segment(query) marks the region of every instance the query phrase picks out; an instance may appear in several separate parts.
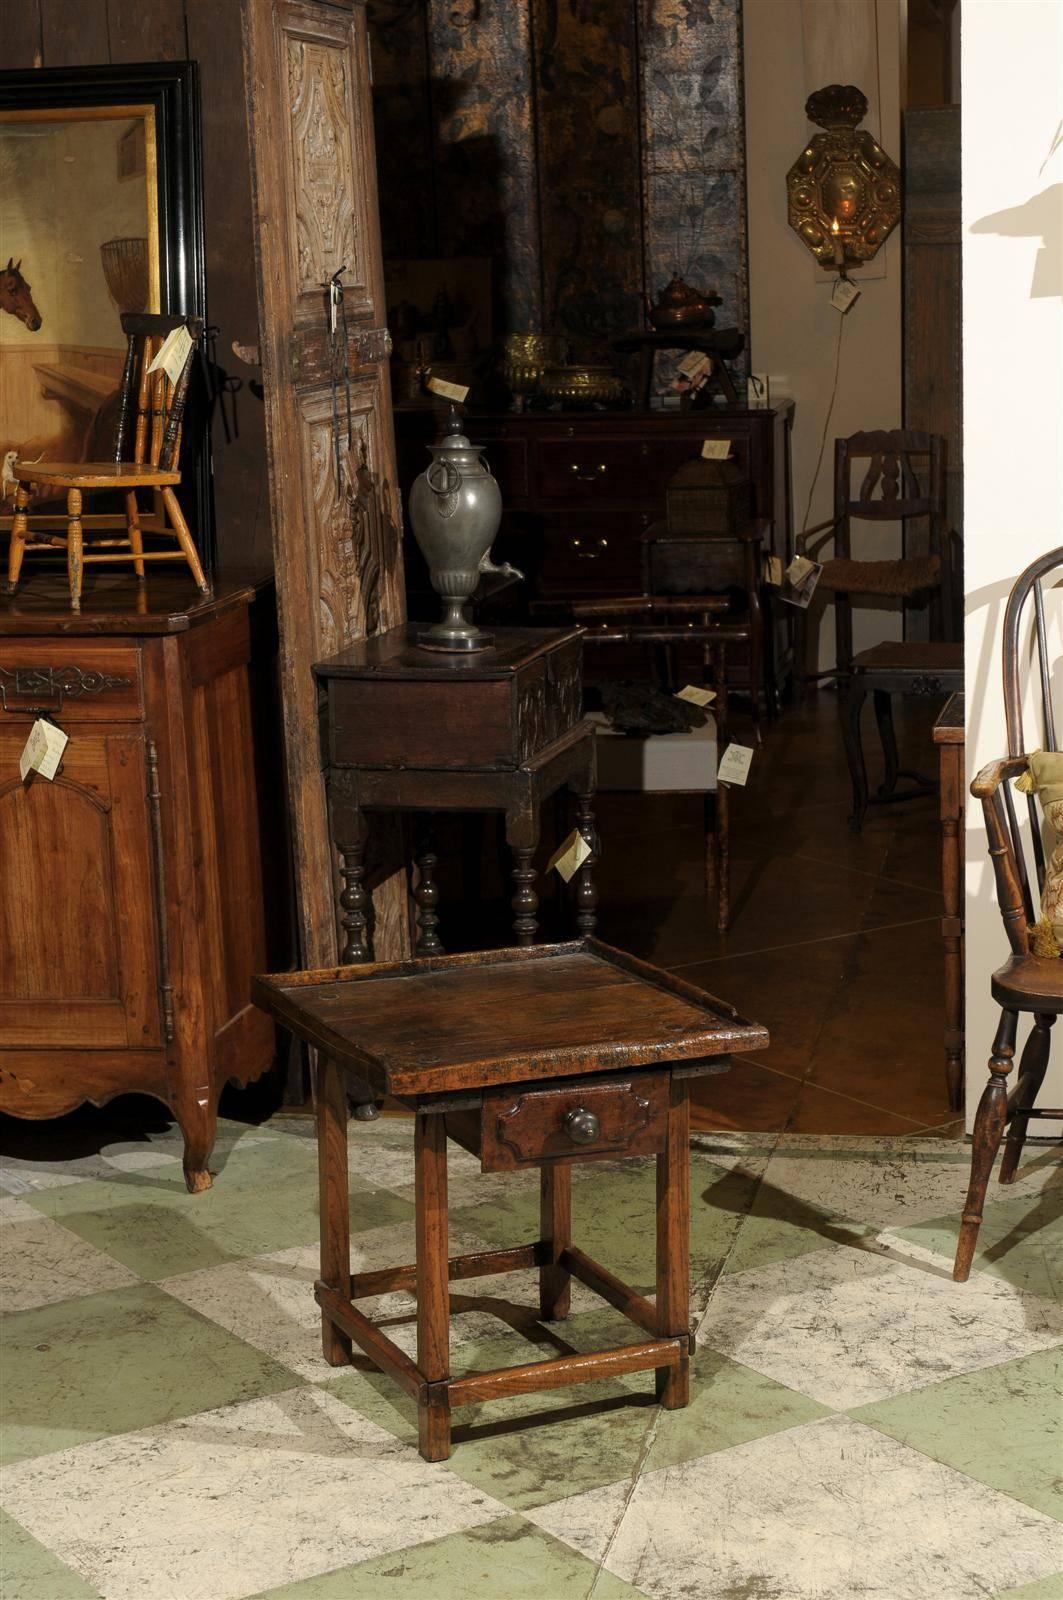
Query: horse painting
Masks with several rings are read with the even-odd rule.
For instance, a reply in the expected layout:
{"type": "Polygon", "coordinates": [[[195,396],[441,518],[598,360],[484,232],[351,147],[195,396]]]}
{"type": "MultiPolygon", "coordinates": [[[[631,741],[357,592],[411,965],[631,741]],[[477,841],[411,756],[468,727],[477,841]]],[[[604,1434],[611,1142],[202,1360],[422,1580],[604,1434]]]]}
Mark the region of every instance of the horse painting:
{"type": "Polygon", "coordinates": [[[29,331],[36,332],[41,328],[42,318],[30,294],[30,286],[21,273],[21,260],[16,264],[11,256],[5,268],[0,269],[0,309],[14,316],[24,324],[29,331]]]}

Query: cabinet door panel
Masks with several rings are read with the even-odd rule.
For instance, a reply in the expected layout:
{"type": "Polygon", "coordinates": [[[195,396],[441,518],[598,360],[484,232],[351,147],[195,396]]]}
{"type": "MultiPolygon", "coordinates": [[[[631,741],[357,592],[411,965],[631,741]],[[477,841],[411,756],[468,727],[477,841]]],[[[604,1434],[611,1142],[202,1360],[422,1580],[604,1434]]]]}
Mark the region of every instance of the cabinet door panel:
{"type": "Polygon", "coordinates": [[[17,773],[25,730],[0,730],[0,1040],[5,1046],[111,1048],[152,1046],[159,1043],[156,941],[143,739],[129,733],[73,735],[57,778],[51,783],[37,775],[25,786],[17,773]]]}

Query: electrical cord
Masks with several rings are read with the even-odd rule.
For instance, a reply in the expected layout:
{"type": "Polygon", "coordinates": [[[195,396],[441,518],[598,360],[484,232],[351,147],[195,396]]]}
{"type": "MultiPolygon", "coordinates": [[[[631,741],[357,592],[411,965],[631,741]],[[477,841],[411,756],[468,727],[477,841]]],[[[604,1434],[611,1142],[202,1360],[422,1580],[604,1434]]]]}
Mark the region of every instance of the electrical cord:
{"type": "Polygon", "coordinates": [[[823,429],[817,460],[809,492],[801,529],[802,535],[807,529],[816,486],[821,468],[837,394],[840,368],[840,358],[843,332],[845,323],[845,316],[840,314],[832,390],[823,429]]]}

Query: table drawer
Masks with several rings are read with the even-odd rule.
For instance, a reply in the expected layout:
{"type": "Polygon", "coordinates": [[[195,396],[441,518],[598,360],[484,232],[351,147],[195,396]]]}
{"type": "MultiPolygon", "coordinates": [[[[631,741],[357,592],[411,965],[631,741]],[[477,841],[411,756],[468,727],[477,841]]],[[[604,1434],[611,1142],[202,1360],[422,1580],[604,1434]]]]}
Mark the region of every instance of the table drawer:
{"type": "Polygon", "coordinates": [[[632,1074],[606,1081],[491,1092],[484,1095],[481,1125],[481,1162],[483,1171],[505,1171],[560,1160],[656,1153],[663,1147],[667,1115],[669,1082],[668,1073],[632,1074]]]}
{"type": "Polygon", "coordinates": [[[62,725],[88,722],[141,721],[144,717],[140,651],[135,645],[106,645],[93,642],[58,642],[40,639],[10,639],[0,641],[0,719],[29,721],[42,710],[50,714],[62,725]]]}

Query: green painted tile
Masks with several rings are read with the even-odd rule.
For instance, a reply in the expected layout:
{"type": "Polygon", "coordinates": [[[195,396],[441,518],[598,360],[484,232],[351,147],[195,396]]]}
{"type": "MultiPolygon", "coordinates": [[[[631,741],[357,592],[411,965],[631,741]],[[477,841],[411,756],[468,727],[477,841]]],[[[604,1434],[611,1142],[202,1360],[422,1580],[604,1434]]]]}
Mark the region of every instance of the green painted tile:
{"type": "MultiPolygon", "coordinates": [[[[615,1165],[577,1168],[573,1181],[573,1238],[577,1244],[641,1291],[652,1293],[655,1281],[655,1172],[653,1159],[615,1165]]],[[[696,1153],[691,1158],[691,1282],[704,1285],[717,1277],[753,1200],[760,1179],[741,1171],[729,1172],[696,1153]]],[[[537,1193],[523,1191],[460,1208],[453,1213],[454,1223],[498,1245],[510,1245],[536,1239],[539,1225],[537,1193]]]]}
{"type": "Polygon", "coordinates": [[[0,1592],[5,1600],[99,1600],[99,1593],[50,1551],[33,1538],[17,1521],[0,1510],[0,1592]]]}
{"type": "Polygon", "coordinates": [[[7,1316],[0,1327],[0,1357],[3,1373],[3,1459],[9,1462],[59,1451],[67,1447],[299,1386],[300,1381],[287,1369],[153,1286],[145,1284],[74,1299],[7,1316]]]}
{"type": "Polygon", "coordinates": [[[863,1239],[872,1237],[877,1230],[869,1226],[830,1214],[778,1190],[766,1192],[762,1184],[750,1213],[743,1221],[733,1248],[726,1261],[724,1271],[732,1274],[770,1265],[779,1260],[795,1258],[837,1244],[854,1245],[863,1239]]]}
{"type": "Polygon", "coordinates": [[[681,1410],[660,1412],[654,1437],[642,1470],[651,1471],[708,1455],[830,1415],[829,1408],[713,1350],[698,1350],[691,1365],[691,1403],[681,1410]]]}
{"type": "MultiPolygon", "coordinates": [[[[211,1189],[196,1197],[187,1194],[180,1169],[132,1175],[45,1190],[27,1198],[36,1209],[58,1221],[151,1282],[232,1260],[265,1254],[318,1240],[318,1187],[313,1147],[298,1139],[288,1138],[235,1153],[211,1189]]],[[[351,1181],[351,1228],[378,1227],[412,1218],[413,1206],[399,1197],[355,1179],[351,1181]]]]}
{"type": "MultiPolygon", "coordinates": [[[[1052,1300],[1063,1300],[1063,1187],[1046,1188],[1038,1194],[998,1200],[997,1195],[1008,1193],[995,1183],[990,1189],[973,1264],[976,1271],[987,1272],[1028,1293],[1052,1300]]],[[[911,1241],[951,1261],[954,1256],[960,1221],[957,1214],[937,1218],[897,1232],[898,1236],[911,1241]]]]}
{"type": "Polygon", "coordinates": [[[595,1583],[597,1568],[583,1556],[515,1515],[490,1523],[468,1533],[456,1534],[263,1593],[255,1600],[386,1600],[392,1595],[403,1600],[441,1600],[452,1595],[467,1600],[588,1600],[593,1585],[594,1600],[635,1600],[644,1593],[604,1570],[595,1583]]]}
{"type": "Polygon", "coordinates": [[[1060,1397],[1063,1392],[1063,1346],[965,1374],[850,1411],[850,1416],[1040,1511],[1063,1520],[1063,1420],[1060,1397]]]}
{"type": "MultiPolygon", "coordinates": [[[[449,1470],[518,1511],[631,1477],[656,1413],[652,1371],[456,1408],[449,1470]]],[[[611,1310],[573,1316],[558,1325],[538,1327],[528,1339],[518,1334],[468,1342],[454,1351],[453,1374],[548,1359],[575,1350],[589,1350],[638,1341],[639,1331],[611,1310]]],[[[416,1405],[378,1372],[349,1369],[323,1386],[362,1414],[408,1442],[416,1442],[416,1405]]]]}
{"type": "Polygon", "coordinates": [[[1063,1600],[1063,1571],[1037,1581],[1031,1584],[998,1592],[993,1600],[1063,1600]]]}

